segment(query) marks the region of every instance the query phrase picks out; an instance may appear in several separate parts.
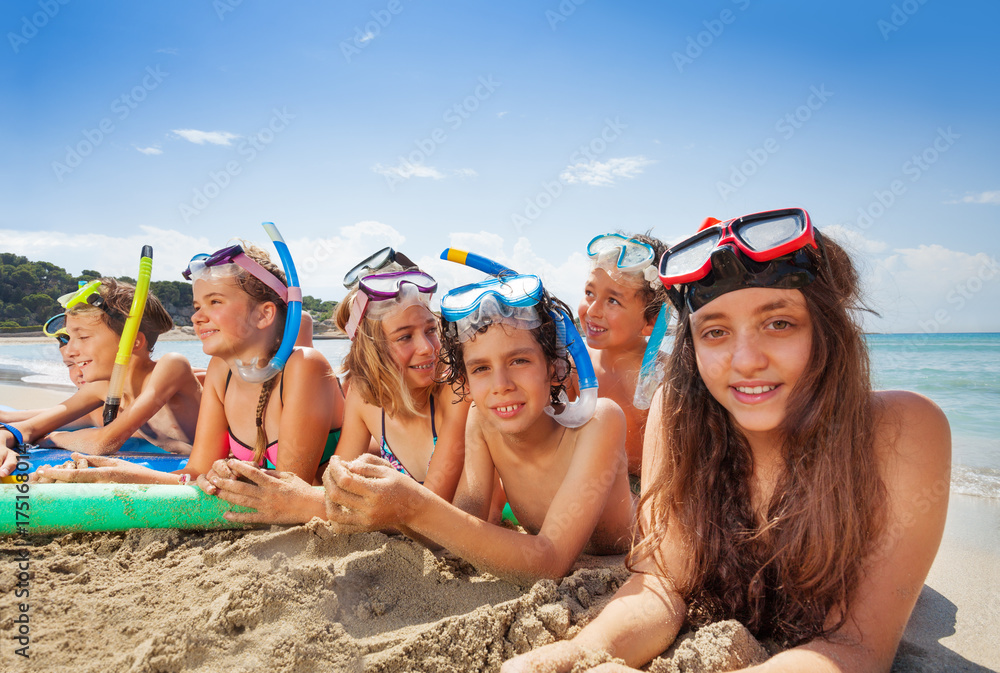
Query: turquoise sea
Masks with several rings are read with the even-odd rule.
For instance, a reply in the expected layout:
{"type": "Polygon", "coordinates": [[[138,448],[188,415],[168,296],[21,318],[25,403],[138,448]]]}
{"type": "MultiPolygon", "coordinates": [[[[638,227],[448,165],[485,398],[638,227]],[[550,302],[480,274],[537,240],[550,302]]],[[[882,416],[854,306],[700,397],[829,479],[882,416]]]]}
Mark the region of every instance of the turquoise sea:
{"type": "MultiPolygon", "coordinates": [[[[876,388],[912,390],[931,398],[944,410],[951,424],[953,440],[953,492],[1000,499],[1000,333],[972,333],[968,334],[880,334],[868,336],[873,366],[873,384],[876,388]]],[[[0,382],[64,386],[68,392],[72,389],[54,343],[0,345],[0,382]]],[[[157,344],[156,353],[172,351],[183,354],[195,365],[206,366],[208,361],[197,341],[167,341],[157,344]]],[[[318,340],[315,345],[336,365],[341,361],[348,347],[346,340],[318,340]]]]}

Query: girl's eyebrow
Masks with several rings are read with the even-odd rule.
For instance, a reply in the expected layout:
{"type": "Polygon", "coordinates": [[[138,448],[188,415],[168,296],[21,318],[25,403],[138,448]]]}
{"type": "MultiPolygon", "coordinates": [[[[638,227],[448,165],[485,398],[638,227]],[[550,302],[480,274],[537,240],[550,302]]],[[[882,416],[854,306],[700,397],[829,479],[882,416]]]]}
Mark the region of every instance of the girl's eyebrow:
{"type": "MultiPolygon", "coordinates": [[[[785,299],[780,299],[760,306],[753,311],[755,316],[765,314],[777,310],[792,308],[796,308],[797,306],[785,299]]],[[[723,312],[716,312],[698,316],[693,316],[695,324],[701,324],[709,321],[726,318],[727,314],[723,312]]]]}

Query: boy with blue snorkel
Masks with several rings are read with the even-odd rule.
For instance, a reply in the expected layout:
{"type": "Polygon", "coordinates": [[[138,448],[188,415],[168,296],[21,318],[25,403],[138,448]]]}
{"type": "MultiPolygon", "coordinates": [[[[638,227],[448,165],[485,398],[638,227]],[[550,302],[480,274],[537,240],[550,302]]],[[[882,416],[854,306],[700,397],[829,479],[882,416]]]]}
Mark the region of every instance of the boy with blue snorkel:
{"type": "Polygon", "coordinates": [[[667,295],[657,276],[656,265],[666,248],[662,242],[646,234],[630,236],[611,233],[595,237],[587,247],[592,266],[585,285],[584,296],[578,308],[578,314],[599,383],[600,396],[614,400],[625,413],[627,428],[625,444],[633,492],[637,493],[642,457],[643,439],[650,398],[656,381],[639,381],[647,348],[653,349],[646,359],[655,365],[655,354],[659,347],[659,338],[650,338],[667,295]]]}
{"type": "Polygon", "coordinates": [[[444,326],[443,349],[448,381],[461,394],[473,400],[467,423],[465,467],[453,505],[407,478],[380,459],[369,454],[347,464],[334,457],[325,476],[328,518],[336,531],[347,532],[394,528],[444,547],[493,574],[523,581],[566,576],[580,554],[623,554],[630,546],[633,511],[623,446],[626,419],[611,400],[583,399],[568,405],[560,394],[570,372],[566,345],[579,367],[587,356],[574,329],[568,331],[569,309],[546,293],[536,276],[508,275],[450,291],[441,301],[444,326]],[[500,477],[513,511],[528,535],[487,522],[496,474],[500,477]]]}
{"type": "Polygon", "coordinates": [[[85,454],[104,455],[113,453],[135,433],[165,450],[183,454],[190,453],[202,390],[192,371],[189,361],[181,355],[169,353],[154,361],[150,356],[158,336],[172,328],[172,319],[160,303],[152,294],[148,297],[128,368],[125,386],[125,407],[117,418],[106,426],[65,432],[55,430],[102,407],[105,401],[121,334],[132,304],[134,287],[107,278],[89,283],[78,291],[59,299],[66,309],[65,326],[68,340],[62,352],[79,368],[86,383],[70,399],[27,420],[3,426],[0,433],[0,476],[7,476],[13,470],[15,454],[8,450],[24,443],[37,443],[43,439],[46,446],[69,449],[85,454]]]}

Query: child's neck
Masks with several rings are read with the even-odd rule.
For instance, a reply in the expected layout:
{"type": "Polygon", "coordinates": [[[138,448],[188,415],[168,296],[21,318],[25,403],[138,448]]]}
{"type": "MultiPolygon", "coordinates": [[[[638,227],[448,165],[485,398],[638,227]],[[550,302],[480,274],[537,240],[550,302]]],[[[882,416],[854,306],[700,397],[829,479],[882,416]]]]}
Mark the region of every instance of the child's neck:
{"type": "Polygon", "coordinates": [[[630,368],[636,359],[641,360],[647,346],[646,340],[641,335],[618,348],[594,349],[590,350],[592,356],[603,371],[614,371],[617,366],[624,366],[630,368]]]}
{"type": "Polygon", "coordinates": [[[542,413],[534,423],[522,432],[516,433],[501,433],[501,437],[509,449],[516,453],[534,456],[539,456],[558,446],[566,428],[546,413],[542,413]]]}

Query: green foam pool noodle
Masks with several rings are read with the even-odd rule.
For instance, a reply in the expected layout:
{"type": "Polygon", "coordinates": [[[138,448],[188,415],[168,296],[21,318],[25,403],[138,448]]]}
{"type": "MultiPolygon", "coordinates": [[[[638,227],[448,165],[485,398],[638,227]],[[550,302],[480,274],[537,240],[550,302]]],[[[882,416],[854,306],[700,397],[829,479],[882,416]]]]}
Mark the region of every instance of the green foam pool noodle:
{"type": "Polygon", "coordinates": [[[227,521],[222,516],[226,511],[251,512],[255,510],[235,505],[204,493],[198,486],[184,485],[86,484],[5,484],[0,487],[0,535],[46,535],[82,532],[122,531],[134,528],[182,529],[205,530],[241,528],[246,525],[227,521]]]}

